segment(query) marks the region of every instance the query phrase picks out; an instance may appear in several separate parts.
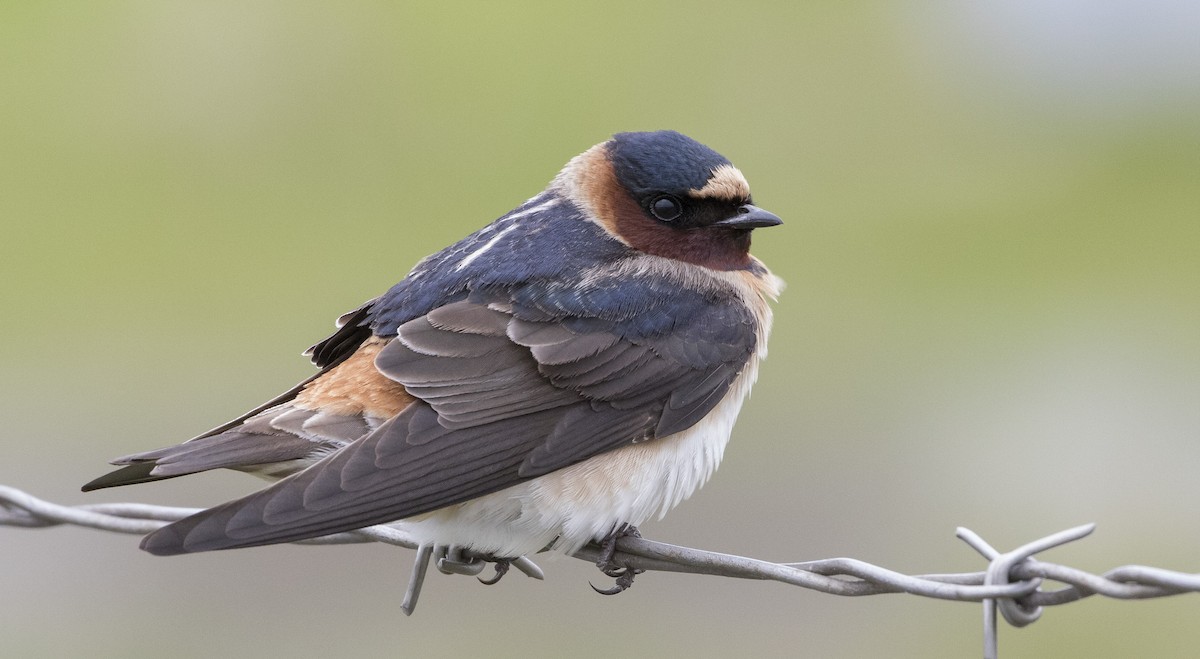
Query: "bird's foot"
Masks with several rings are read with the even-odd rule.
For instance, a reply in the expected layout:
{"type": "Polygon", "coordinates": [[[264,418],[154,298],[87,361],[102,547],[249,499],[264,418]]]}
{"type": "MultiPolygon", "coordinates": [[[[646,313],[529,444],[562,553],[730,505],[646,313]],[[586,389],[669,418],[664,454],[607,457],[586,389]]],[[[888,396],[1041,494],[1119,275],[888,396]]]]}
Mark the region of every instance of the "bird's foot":
{"type": "Polygon", "coordinates": [[[615,595],[631,587],[635,576],[644,571],[618,563],[613,560],[617,550],[617,544],[620,539],[626,537],[641,538],[640,532],[635,526],[628,524],[621,524],[600,542],[601,552],[596,563],[597,567],[607,576],[615,578],[614,586],[607,589],[600,589],[589,583],[597,593],[604,595],[615,595]]]}
{"type": "Polygon", "coordinates": [[[600,541],[601,552],[596,565],[609,576],[615,576],[608,571],[622,566],[614,566],[613,559],[617,549],[617,542],[623,537],[642,538],[636,526],[626,523],[622,523],[600,541]]]}

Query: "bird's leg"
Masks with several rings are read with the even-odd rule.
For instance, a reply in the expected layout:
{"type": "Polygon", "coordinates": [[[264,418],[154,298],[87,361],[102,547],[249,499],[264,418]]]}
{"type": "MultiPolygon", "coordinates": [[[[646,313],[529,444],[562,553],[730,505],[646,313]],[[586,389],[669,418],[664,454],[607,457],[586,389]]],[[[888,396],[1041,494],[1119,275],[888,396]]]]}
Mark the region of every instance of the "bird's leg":
{"type": "Polygon", "coordinates": [[[604,595],[613,595],[624,591],[632,586],[635,575],[645,571],[615,563],[613,559],[617,550],[617,544],[620,539],[626,537],[641,538],[640,533],[635,526],[623,522],[600,542],[601,552],[596,564],[605,575],[616,579],[614,586],[607,589],[600,589],[592,585],[593,590],[604,595]]]}
{"type": "Polygon", "coordinates": [[[613,563],[613,558],[617,549],[617,542],[624,537],[642,538],[636,527],[627,523],[622,523],[600,541],[601,552],[596,564],[607,576],[616,576],[612,571],[618,571],[623,567],[613,563]]]}

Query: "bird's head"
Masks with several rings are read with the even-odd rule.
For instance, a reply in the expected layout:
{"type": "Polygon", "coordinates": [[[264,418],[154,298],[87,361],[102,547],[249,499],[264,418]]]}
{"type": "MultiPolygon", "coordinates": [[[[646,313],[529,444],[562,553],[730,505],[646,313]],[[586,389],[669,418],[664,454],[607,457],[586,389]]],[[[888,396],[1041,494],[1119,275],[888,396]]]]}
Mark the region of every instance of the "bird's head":
{"type": "Polygon", "coordinates": [[[572,160],[557,179],[572,199],[589,211],[592,218],[614,238],[641,252],[720,270],[734,270],[750,267],[750,234],[753,229],[782,224],[778,217],[753,205],[749,186],[741,172],[719,153],[675,131],[621,133],[572,160]]]}

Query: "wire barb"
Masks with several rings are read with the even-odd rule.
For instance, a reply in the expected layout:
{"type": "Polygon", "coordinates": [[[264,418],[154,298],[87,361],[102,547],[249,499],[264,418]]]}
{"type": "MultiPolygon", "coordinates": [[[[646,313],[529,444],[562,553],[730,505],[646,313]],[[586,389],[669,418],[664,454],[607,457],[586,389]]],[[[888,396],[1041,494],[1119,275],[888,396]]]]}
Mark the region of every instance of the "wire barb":
{"type": "MultiPolygon", "coordinates": [[[[1001,554],[974,532],[962,527],[957,528],[956,535],[965,541],[990,561],[985,578],[985,584],[1008,584],[1011,573],[1016,566],[1031,560],[1034,554],[1084,538],[1095,530],[1095,524],[1086,524],[1059,532],[1031,542],[1007,553],[1001,554]]],[[[984,659],[997,659],[998,632],[996,622],[997,607],[1007,622],[1015,627],[1023,627],[1039,619],[1043,612],[1043,608],[1026,597],[988,598],[983,600],[984,640],[984,659]]],[[[1035,585],[1035,593],[1043,581],[1043,577],[1034,577],[1027,580],[1035,585]]]]}
{"type": "MultiPolygon", "coordinates": [[[[838,596],[856,596],[901,593],[946,600],[980,602],[984,604],[984,657],[996,658],[997,610],[1016,628],[1038,620],[1046,607],[1060,605],[1097,595],[1118,599],[1145,599],[1200,592],[1200,573],[1187,573],[1131,564],[1100,574],[1034,559],[1034,555],[1091,535],[1096,525],[1086,524],[1046,536],[1002,554],[971,530],[959,527],[956,534],[989,561],[988,568],[981,572],[907,575],[847,557],[797,563],[778,563],[667,544],[630,536],[617,538],[609,562],[614,569],[667,571],[748,579],[772,580],[838,596]],[[1042,590],[1047,580],[1063,584],[1062,589],[1042,590]]],[[[64,506],[41,500],[19,489],[0,485],[0,526],[35,528],[70,525],[123,533],[144,534],[199,510],[128,503],[64,506]]],[[[382,525],[297,542],[316,545],[379,542],[418,550],[401,610],[410,615],[414,609],[430,562],[437,553],[433,547],[422,547],[400,529],[382,525]]],[[[440,548],[439,567],[473,566],[483,557],[455,548],[440,548]]],[[[533,578],[543,579],[543,571],[526,556],[511,561],[512,567],[533,578]]],[[[573,556],[593,563],[608,553],[595,544],[585,547],[573,556]]]]}

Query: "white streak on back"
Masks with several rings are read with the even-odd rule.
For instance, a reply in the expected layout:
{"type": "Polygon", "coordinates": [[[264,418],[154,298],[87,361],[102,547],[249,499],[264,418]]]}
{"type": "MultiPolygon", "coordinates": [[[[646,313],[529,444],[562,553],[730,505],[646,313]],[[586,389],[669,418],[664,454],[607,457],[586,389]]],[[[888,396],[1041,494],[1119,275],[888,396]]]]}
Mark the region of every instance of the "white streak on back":
{"type": "Polygon", "coordinates": [[[479,257],[491,249],[507,234],[517,227],[516,220],[542,212],[560,203],[562,199],[557,197],[553,197],[544,202],[521,211],[515,212],[501,218],[491,225],[481,230],[480,235],[501,226],[505,227],[478,249],[464,257],[455,268],[456,272],[464,269],[479,257]]]}
{"type": "Polygon", "coordinates": [[[556,205],[563,200],[556,196],[544,202],[521,211],[513,213],[501,218],[500,222],[506,224],[523,217],[539,213],[556,205]]]}
{"type": "Polygon", "coordinates": [[[482,255],[492,248],[507,234],[517,228],[515,224],[507,227],[498,233],[480,248],[463,258],[456,267],[454,271],[461,271],[482,255]]]}

